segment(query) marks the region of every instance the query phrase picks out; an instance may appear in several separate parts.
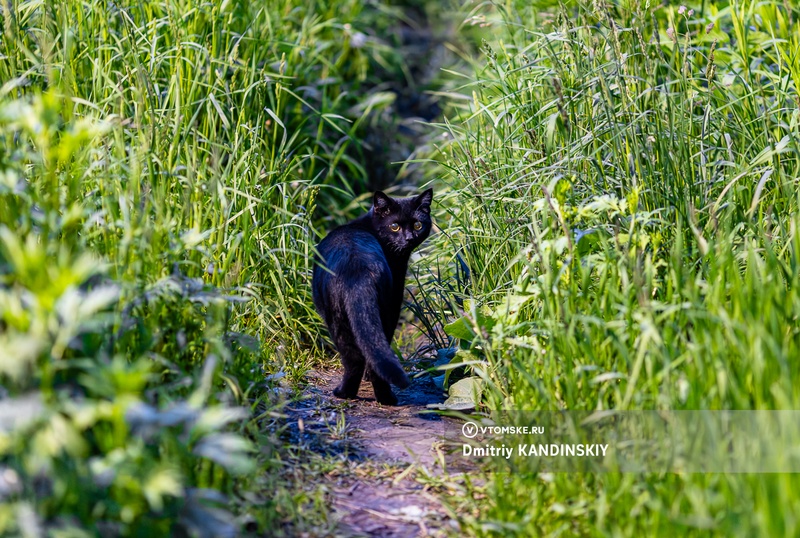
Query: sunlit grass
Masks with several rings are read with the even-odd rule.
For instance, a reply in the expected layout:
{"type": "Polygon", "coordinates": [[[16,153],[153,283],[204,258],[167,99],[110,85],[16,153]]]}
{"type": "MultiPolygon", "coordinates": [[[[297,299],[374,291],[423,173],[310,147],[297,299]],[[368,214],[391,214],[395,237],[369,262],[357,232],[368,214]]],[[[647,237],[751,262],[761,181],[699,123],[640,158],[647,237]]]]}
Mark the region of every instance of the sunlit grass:
{"type": "Polygon", "coordinates": [[[380,34],[393,21],[390,10],[379,10],[360,1],[268,2],[7,2],[2,7],[3,35],[0,47],[0,236],[0,340],[3,344],[0,397],[11,404],[31,392],[40,395],[47,412],[42,420],[0,433],[0,466],[27,485],[1,488],[0,533],[14,534],[32,525],[46,529],[79,527],[99,535],[209,532],[216,536],[227,536],[242,524],[225,511],[203,511],[200,505],[235,511],[262,532],[273,529],[290,491],[273,504],[235,503],[197,488],[231,494],[234,484],[256,496],[281,490],[269,448],[260,456],[254,447],[281,444],[232,407],[277,409],[267,375],[298,381],[313,364],[323,361],[321,324],[313,309],[308,284],[320,216],[341,219],[349,215],[345,202],[367,189],[368,175],[361,163],[359,135],[368,116],[387,104],[368,97],[384,75],[402,77],[401,59],[380,34]],[[59,426],[71,435],[49,446],[42,435],[59,426]],[[142,409],[144,426],[135,426],[131,409],[142,409]],[[42,487],[32,488],[32,476],[42,475],[42,487]],[[152,435],[153,424],[165,426],[159,436],[152,435]],[[85,411],[73,409],[84,398],[85,411]]]}
{"type": "MultiPolygon", "coordinates": [[[[512,316],[497,315],[476,337],[472,350],[487,361],[480,371],[489,383],[487,407],[497,409],[795,409],[800,401],[795,357],[799,347],[798,243],[797,50],[797,9],[771,2],[685,7],[573,2],[557,9],[515,2],[482,11],[491,28],[473,65],[474,81],[462,87],[473,103],[448,125],[455,141],[444,149],[453,195],[449,233],[471,270],[471,294],[480,305],[501,306],[509,294],[525,306],[512,316]]],[[[479,515],[464,519],[476,535],[736,535],[794,535],[799,506],[788,492],[798,487],[794,475],[600,475],[510,476],[502,472],[488,481],[480,501],[468,504],[479,515]]]]}

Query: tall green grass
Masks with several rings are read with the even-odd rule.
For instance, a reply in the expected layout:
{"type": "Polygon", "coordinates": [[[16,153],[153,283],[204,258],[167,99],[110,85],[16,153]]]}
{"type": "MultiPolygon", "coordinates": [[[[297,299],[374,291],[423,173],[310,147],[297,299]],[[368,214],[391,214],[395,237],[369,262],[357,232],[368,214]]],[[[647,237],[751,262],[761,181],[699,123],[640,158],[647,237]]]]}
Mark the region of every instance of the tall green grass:
{"type": "MultiPolygon", "coordinates": [[[[290,2],[272,3],[267,7],[238,2],[196,5],[189,3],[57,3],[37,5],[20,3],[5,20],[5,58],[0,67],[5,97],[27,95],[39,88],[50,88],[52,99],[62,101],[47,112],[69,118],[91,116],[104,120],[107,131],[94,157],[80,166],[61,187],[65,195],[47,200],[59,212],[79,201],[91,217],[82,236],[84,242],[111,262],[114,277],[129,279],[169,273],[176,262],[186,272],[205,275],[210,284],[227,287],[248,282],[263,283],[251,292],[261,301],[262,335],[266,341],[296,340],[314,324],[301,282],[309,252],[307,243],[316,193],[309,185],[325,186],[323,200],[334,201],[364,188],[367,174],[349,151],[361,117],[344,117],[359,102],[371,64],[392,62],[391,53],[382,43],[368,39],[356,49],[349,41],[373,19],[361,19],[362,5],[316,2],[301,8],[290,2]],[[284,296],[282,289],[299,290],[300,296],[284,296]]],[[[54,176],[47,187],[55,191],[54,176]]]]}
{"type": "Polygon", "coordinates": [[[288,495],[266,502],[281,491],[274,456],[277,440],[237,408],[276,411],[264,377],[272,373],[302,374],[321,354],[320,322],[314,313],[308,286],[319,217],[340,219],[352,212],[344,203],[368,187],[359,139],[368,120],[390,102],[375,88],[387,77],[403,78],[401,58],[380,33],[393,22],[392,12],[360,1],[264,2],[22,2],[3,2],[0,55],[0,399],[5,405],[0,433],[0,533],[83,532],[87,535],[231,535],[246,522],[256,533],[277,528],[288,495]],[[29,422],[11,420],[15,404],[30,411],[29,422]],[[219,496],[243,491],[249,502],[219,496]]]}
{"type": "MultiPolygon", "coordinates": [[[[476,330],[471,352],[485,361],[478,371],[488,381],[487,408],[519,410],[562,409],[794,409],[800,402],[796,357],[800,349],[798,277],[798,87],[798,9],[782,2],[738,2],[680,7],[640,3],[572,2],[560,6],[507,2],[475,12],[491,24],[474,64],[474,80],[460,89],[472,102],[446,126],[455,141],[443,149],[451,186],[449,235],[471,270],[471,294],[478,306],[464,314],[476,330]]],[[[477,501],[466,503],[476,515],[462,518],[475,535],[682,535],[789,536],[797,534],[797,479],[792,475],[498,475],[489,478],[477,501]]]]}

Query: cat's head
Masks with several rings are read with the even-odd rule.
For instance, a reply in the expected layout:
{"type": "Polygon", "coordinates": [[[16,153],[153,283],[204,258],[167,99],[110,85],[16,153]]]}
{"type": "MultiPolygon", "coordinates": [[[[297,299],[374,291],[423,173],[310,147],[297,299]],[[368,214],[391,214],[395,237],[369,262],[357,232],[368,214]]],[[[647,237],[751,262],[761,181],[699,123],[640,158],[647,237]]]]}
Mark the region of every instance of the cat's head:
{"type": "Polygon", "coordinates": [[[399,254],[408,254],[425,240],[430,233],[432,225],[430,212],[433,193],[433,189],[429,189],[417,196],[408,198],[393,198],[381,192],[375,192],[373,199],[373,206],[371,212],[372,225],[384,247],[390,251],[399,254]]]}

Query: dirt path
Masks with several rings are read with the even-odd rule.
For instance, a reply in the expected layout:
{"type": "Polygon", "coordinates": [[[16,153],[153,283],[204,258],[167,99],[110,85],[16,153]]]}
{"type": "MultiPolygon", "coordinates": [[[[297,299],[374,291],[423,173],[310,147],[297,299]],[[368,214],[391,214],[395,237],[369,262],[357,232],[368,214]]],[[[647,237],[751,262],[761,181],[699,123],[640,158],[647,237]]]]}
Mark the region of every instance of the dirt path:
{"type": "Polygon", "coordinates": [[[417,475],[441,475],[439,446],[444,432],[444,418],[427,410],[427,404],[442,402],[443,396],[428,376],[416,379],[408,389],[398,392],[399,403],[398,407],[385,407],[375,402],[370,385],[364,382],[358,400],[344,401],[334,397],[331,392],[338,380],[338,372],[311,372],[305,399],[291,406],[291,420],[298,424],[294,434],[303,437],[302,444],[309,446],[308,439],[318,437],[320,433],[335,440],[324,447],[318,446],[317,450],[344,454],[367,472],[345,473],[330,478],[328,485],[332,508],[338,521],[333,536],[358,536],[407,538],[423,536],[441,536],[445,526],[451,525],[448,516],[436,497],[417,475]]]}

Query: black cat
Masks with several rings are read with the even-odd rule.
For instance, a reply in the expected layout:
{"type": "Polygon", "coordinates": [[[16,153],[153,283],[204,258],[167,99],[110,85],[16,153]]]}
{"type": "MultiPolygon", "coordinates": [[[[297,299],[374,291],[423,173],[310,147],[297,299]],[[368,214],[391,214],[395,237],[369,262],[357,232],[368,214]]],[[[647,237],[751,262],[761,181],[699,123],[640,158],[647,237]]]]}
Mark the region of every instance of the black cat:
{"type": "Polygon", "coordinates": [[[413,250],[428,237],[432,226],[430,213],[433,191],[429,189],[416,197],[401,199],[392,198],[381,192],[374,193],[372,208],[364,215],[330,232],[317,247],[319,255],[313,274],[313,301],[328,328],[345,368],[342,382],[333,392],[339,398],[356,398],[365,369],[378,403],[396,405],[398,400],[391,390],[390,383],[404,389],[410,382],[390,344],[399,318],[409,257],[413,250]]]}

